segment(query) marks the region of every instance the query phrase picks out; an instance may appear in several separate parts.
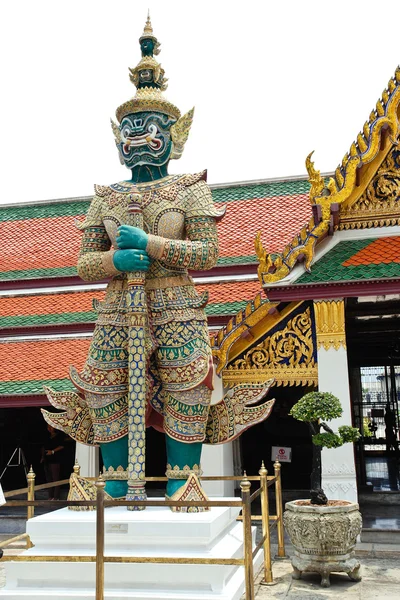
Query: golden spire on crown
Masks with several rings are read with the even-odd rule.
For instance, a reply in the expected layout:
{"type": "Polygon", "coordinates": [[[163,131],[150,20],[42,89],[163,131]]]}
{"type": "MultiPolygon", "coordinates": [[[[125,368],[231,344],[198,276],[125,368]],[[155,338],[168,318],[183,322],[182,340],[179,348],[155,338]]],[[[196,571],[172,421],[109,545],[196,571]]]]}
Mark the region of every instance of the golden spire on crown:
{"type": "Polygon", "coordinates": [[[155,43],[154,47],[153,52],[154,55],[158,55],[160,52],[160,44],[154,34],[150,18],[150,12],[148,11],[147,19],[144,28],[142,36],[139,38],[139,42],[141,45],[142,40],[147,39],[152,39],[155,43]]]}
{"type": "Polygon", "coordinates": [[[167,87],[167,81],[164,70],[153,55],[159,53],[160,44],[154,34],[150,19],[150,15],[148,14],[143,33],[139,39],[141,49],[142,57],[136,67],[129,69],[130,73],[130,79],[137,89],[135,96],[117,108],[116,115],[119,122],[128,114],[146,111],[164,113],[178,120],[181,115],[180,110],[166,99],[162,93],[167,87]]]}

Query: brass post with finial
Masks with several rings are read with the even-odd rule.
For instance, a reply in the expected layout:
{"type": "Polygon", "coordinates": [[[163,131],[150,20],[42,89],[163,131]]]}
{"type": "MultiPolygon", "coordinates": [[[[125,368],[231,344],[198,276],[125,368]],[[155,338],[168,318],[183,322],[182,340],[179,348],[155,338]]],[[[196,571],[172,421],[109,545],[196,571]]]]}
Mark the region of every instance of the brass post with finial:
{"type": "MultiPolygon", "coordinates": [[[[27,496],[27,501],[35,501],[35,473],[31,464],[29,471],[27,475],[27,489],[28,487],[27,496]]],[[[34,517],[34,506],[27,506],[27,521],[34,517]]],[[[26,544],[27,549],[34,547],[32,543],[29,536],[28,536],[26,544]]]]}
{"type": "Polygon", "coordinates": [[[264,578],[260,583],[263,585],[270,585],[274,583],[272,570],[271,559],[270,533],[269,514],[268,485],[268,472],[264,464],[263,460],[259,472],[260,477],[261,497],[262,529],[262,533],[264,540],[263,546],[264,554],[264,578]]]}
{"type": "Polygon", "coordinates": [[[105,481],[101,473],[95,483],[97,489],[96,498],[96,600],[104,600],[104,495],[105,481]]]}
{"type": "Polygon", "coordinates": [[[246,471],[244,471],[244,475],[240,484],[242,500],[243,533],[244,539],[244,562],[245,578],[246,600],[254,600],[254,578],[253,567],[252,544],[251,513],[251,503],[250,499],[251,493],[251,483],[247,477],[246,471]]]}
{"type": "Polygon", "coordinates": [[[283,518],[282,496],[281,475],[281,464],[276,460],[274,464],[275,484],[276,507],[277,523],[278,548],[278,552],[276,558],[287,558],[285,551],[284,535],[283,518]]]}
{"type": "MultiPolygon", "coordinates": [[[[27,475],[27,489],[28,487],[27,496],[27,501],[35,501],[35,473],[31,464],[29,471],[27,475]]],[[[34,506],[27,506],[27,520],[28,520],[34,517],[34,506]]]]}
{"type": "Polygon", "coordinates": [[[79,464],[77,459],[75,459],[74,467],[73,468],[73,472],[76,476],[80,476],[80,468],[81,468],[79,464]]]}

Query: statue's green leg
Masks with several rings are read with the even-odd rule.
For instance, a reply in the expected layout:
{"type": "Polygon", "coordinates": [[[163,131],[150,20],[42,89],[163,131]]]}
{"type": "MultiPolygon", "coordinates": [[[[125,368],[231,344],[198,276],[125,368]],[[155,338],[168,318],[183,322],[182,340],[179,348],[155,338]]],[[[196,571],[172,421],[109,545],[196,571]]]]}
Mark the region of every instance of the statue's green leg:
{"type": "MultiPolygon", "coordinates": [[[[181,470],[187,465],[191,470],[194,465],[200,465],[200,460],[202,448],[202,442],[184,443],[176,440],[167,435],[165,435],[166,440],[167,460],[169,465],[173,468],[177,465],[181,470]]],[[[186,479],[169,479],[167,484],[166,495],[170,497],[181,487],[186,483],[186,479]]]]}
{"type": "MultiPolygon", "coordinates": [[[[104,465],[107,470],[111,465],[115,470],[120,466],[122,466],[124,470],[127,470],[128,458],[128,437],[127,435],[119,439],[108,443],[100,444],[101,452],[104,465]]],[[[127,481],[114,480],[114,481],[106,481],[105,491],[114,498],[125,497],[127,493],[127,481]]]]}

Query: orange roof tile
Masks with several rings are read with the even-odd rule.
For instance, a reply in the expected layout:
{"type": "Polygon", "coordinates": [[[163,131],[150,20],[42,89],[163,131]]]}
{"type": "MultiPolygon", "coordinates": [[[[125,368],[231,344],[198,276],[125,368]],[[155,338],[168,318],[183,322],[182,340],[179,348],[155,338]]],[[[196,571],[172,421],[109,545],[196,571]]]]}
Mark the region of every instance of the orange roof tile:
{"type": "Polygon", "coordinates": [[[75,292],[56,294],[33,295],[16,297],[4,297],[0,298],[0,317],[6,317],[28,315],[40,315],[81,312],[87,312],[92,310],[92,303],[93,299],[104,300],[104,291],[92,291],[90,292],[75,292]]]}
{"type": "Polygon", "coordinates": [[[344,266],[357,266],[362,265],[400,263],[400,237],[388,237],[376,239],[341,264],[344,266]]]}
{"type": "MultiPolygon", "coordinates": [[[[29,327],[55,323],[64,324],[80,322],[78,316],[85,312],[85,322],[94,322],[95,316],[92,306],[93,299],[104,300],[105,290],[100,291],[70,292],[55,294],[30,295],[11,297],[0,297],[0,327],[29,327]],[[31,318],[48,315],[63,315],[63,321],[49,318],[45,320],[31,318]],[[90,319],[90,312],[93,315],[90,319]]],[[[218,305],[218,310],[210,310],[210,314],[234,314],[238,309],[230,304],[252,300],[261,289],[258,281],[249,281],[226,282],[196,285],[196,289],[200,295],[207,290],[209,294],[208,306],[218,305]]]]}
{"type": "Polygon", "coordinates": [[[307,193],[267,198],[237,200],[226,205],[226,215],[220,222],[218,226],[220,257],[255,255],[254,241],[257,231],[262,230],[265,249],[269,252],[280,252],[309,220],[312,213],[307,193]]]}
{"type": "Polygon", "coordinates": [[[207,290],[209,295],[208,304],[221,303],[225,303],[237,301],[248,301],[253,299],[257,293],[261,292],[261,286],[258,280],[254,281],[222,282],[221,283],[205,284],[200,284],[196,285],[196,291],[200,294],[207,290]]]}
{"type": "Polygon", "coordinates": [[[76,265],[79,247],[82,233],[75,227],[75,217],[69,216],[49,218],[5,222],[1,224],[2,250],[0,264],[0,271],[28,270],[42,268],[72,267],[76,265]]]}
{"type": "Polygon", "coordinates": [[[54,379],[65,379],[68,375],[69,366],[73,364],[78,370],[82,369],[89,349],[90,339],[71,338],[64,340],[42,340],[0,343],[0,363],[2,367],[1,381],[20,381],[29,380],[34,381],[54,379]]]}
{"type": "MultiPolygon", "coordinates": [[[[2,251],[0,258],[0,274],[5,273],[3,278],[8,279],[13,276],[20,278],[31,278],[71,276],[77,275],[75,269],[82,233],[75,227],[75,221],[87,210],[89,203],[80,203],[34,206],[20,209],[22,218],[18,218],[19,212],[13,215],[11,209],[4,209],[1,223],[2,251]],[[58,214],[64,210],[68,214],[58,214]]],[[[269,184],[258,186],[217,190],[217,205],[227,209],[226,215],[218,226],[221,263],[255,262],[254,238],[257,231],[262,229],[264,246],[269,251],[281,251],[284,247],[310,218],[311,212],[307,193],[296,191],[300,186],[296,183],[295,187],[288,184],[279,184],[287,194],[272,194],[269,184]],[[225,193],[229,195],[225,201],[218,201],[225,193]],[[264,195],[255,197],[261,188],[264,195]]]]}

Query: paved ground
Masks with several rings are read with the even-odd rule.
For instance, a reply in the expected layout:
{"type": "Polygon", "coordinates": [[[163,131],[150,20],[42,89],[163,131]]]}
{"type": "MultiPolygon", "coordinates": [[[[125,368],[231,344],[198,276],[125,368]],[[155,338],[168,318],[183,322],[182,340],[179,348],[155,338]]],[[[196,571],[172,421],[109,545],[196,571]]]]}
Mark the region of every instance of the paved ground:
{"type": "Polygon", "coordinates": [[[290,560],[275,561],[273,565],[273,573],[276,584],[272,586],[260,586],[261,573],[257,579],[256,586],[256,600],[278,599],[309,600],[326,600],[330,598],[335,598],[345,600],[400,600],[400,564],[398,558],[363,558],[359,560],[362,564],[361,574],[363,579],[359,582],[353,582],[344,574],[331,574],[331,588],[320,588],[320,576],[312,574],[304,574],[301,580],[293,580],[291,576],[292,570],[290,560]]]}

